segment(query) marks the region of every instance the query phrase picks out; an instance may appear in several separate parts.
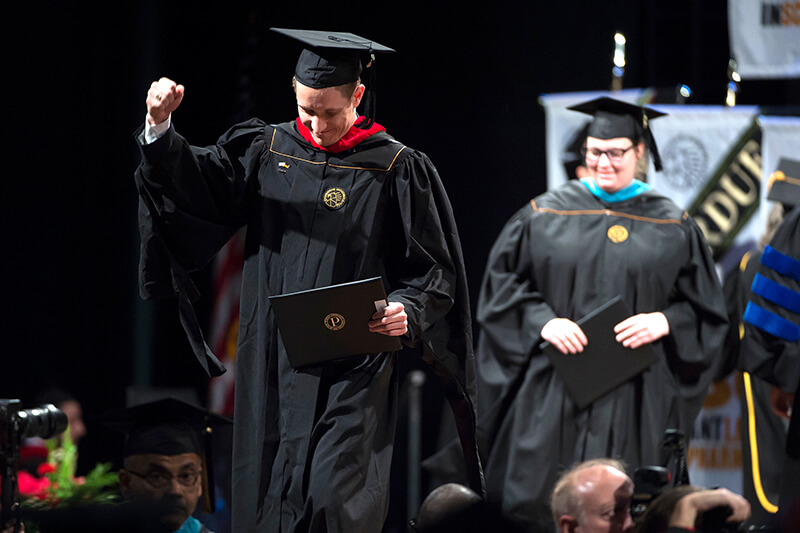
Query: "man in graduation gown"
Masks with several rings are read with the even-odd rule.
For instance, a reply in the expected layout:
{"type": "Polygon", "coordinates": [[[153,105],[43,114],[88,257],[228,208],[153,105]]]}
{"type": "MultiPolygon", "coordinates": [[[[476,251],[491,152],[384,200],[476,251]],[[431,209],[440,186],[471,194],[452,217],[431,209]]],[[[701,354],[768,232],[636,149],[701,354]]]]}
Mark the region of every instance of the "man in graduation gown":
{"type": "Polygon", "coordinates": [[[123,454],[125,466],[118,472],[122,497],[136,505],[158,510],[159,525],[148,530],[169,533],[213,533],[192,515],[200,500],[205,513],[214,512],[213,479],[211,468],[211,432],[231,423],[229,419],[209,413],[205,410],[175,398],[167,398],[106,413],[97,419],[100,423],[124,433],[126,438],[123,454]]]}
{"type": "MultiPolygon", "coordinates": [[[[743,350],[740,355],[739,367],[775,386],[772,397],[774,410],[789,420],[782,471],[778,511],[782,519],[792,518],[796,528],[800,521],[800,423],[796,414],[800,406],[798,395],[800,391],[800,206],[800,187],[794,186],[794,191],[782,187],[786,194],[781,200],[796,205],[786,214],[782,223],[760,257],[758,271],[751,287],[750,300],[744,313],[745,337],[762,349],[743,350]]],[[[800,185],[800,161],[786,161],[785,178],[800,185]]],[[[777,185],[773,183],[771,197],[777,185]]]]}
{"type": "MultiPolygon", "coordinates": [[[[572,181],[529,202],[508,221],[496,241],[489,256],[478,307],[481,332],[477,349],[479,374],[479,438],[489,499],[520,520],[545,529],[551,527],[547,499],[560,471],[574,463],[600,457],[622,459],[631,470],[641,465],[661,464],[660,443],[667,428],[679,428],[689,434],[713,374],[712,368],[727,327],[724,301],[707,246],[697,225],[672,202],[633,177],[647,144],[658,164],[649,128],[643,127],[643,118],[656,118],[661,113],[605,98],[574,108],[596,116],[589,128],[585,154],[590,177],[572,181]],[[619,294],[632,316],[615,326],[616,340],[628,349],[649,344],[658,355],[658,361],[631,380],[581,410],[567,393],[564,383],[538,345],[547,340],[561,352],[577,357],[592,344],[576,322],[619,294]]],[[[448,465],[437,473],[446,478],[448,465]]]]}
{"type": "MultiPolygon", "coordinates": [[[[769,382],[747,372],[737,372],[737,386],[742,390],[740,426],[743,469],[743,494],[751,504],[752,512],[749,523],[758,527],[771,523],[777,510],[782,470],[782,451],[786,438],[787,422],[773,411],[771,403],[771,386],[769,382]]],[[[744,313],[751,294],[750,288],[759,268],[759,256],[771,239],[783,219],[785,209],[782,203],[775,203],[768,213],[766,227],[757,245],[743,254],[737,267],[731,270],[725,277],[723,288],[731,326],[725,344],[725,363],[716,380],[727,378],[728,374],[736,369],[739,361],[744,360],[746,352],[763,352],[764,348],[753,336],[746,333],[744,313]]],[[[751,353],[745,357],[749,360],[765,358],[751,353]]],[[[776,201],[771,192],[768,198],[776,201]]]]}
{"type": "Polygon", "coordinates": [[[185,272],[201,268],[239,227],[247,226],[238,345],[233,462],[233,531],[318,531],[341,532],[380,531],[388,505],[389,474],[398,403],[394,353],[372,354],[302,369],[291,368],[267,297],[381,275],[388,297],[389,307],[373,316],[369,329],[385,335],[400,336],[407,345],[421,344],[423,356],[443,382],[463,438],[472,488],[482,490],[474,433],[474,381],[469,308],[463,260],[452,210],[438,173],[427,156],[396,141],[372,118],[369,106],[363,118],[355,113],[366,89],[360,82],[363,54],[391,50],[352,34],[277,30],[306,44],[297,64],[294,82],[299,118],[274,126],[255,119],[232,127],[213,147],[192,147],[176,131],[169,118],[184,96],[183,87],[165,78],[153,83],[147,97],[148,121],[141,137],[143,160],[135,176],[140,194],[140,226],[142,235],[141,288],[144,297],[178,296],[181,318],[199,361],[213,374],[219,372],[219,363],[206,347],[189,302],[195,295],[185,272]]]}

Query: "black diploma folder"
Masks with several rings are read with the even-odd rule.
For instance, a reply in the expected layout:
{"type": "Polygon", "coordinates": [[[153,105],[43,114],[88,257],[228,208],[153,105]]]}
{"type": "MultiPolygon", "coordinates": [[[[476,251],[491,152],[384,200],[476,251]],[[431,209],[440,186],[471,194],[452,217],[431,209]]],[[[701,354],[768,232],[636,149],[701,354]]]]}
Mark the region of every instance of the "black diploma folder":
{"type": "Polygon", "coordinates": [[[615,340],[614,326],[632,315],[625,304],[618,295],[605,304],[588,314],[577,322],[587,337],[588,343],[583,352],[575,354],[563,354],[554,346],[547,342],[541,344],[540,348],[550,360],[556,371],[562,378],[570,396],[578,407],[582,409],[640,373],[656,361],[658,357],[649,344],[633,349],[627,348],[615,340]]]}
{"type": "Polygon", "coordinates": [[[353,282],[269,297],[290,364],[295,369],[359,355],[396,351],[401,348],[400,338],[369,332],[368,323],[375,312],[386,306],[386,295],[380,276],[353,282]]]}

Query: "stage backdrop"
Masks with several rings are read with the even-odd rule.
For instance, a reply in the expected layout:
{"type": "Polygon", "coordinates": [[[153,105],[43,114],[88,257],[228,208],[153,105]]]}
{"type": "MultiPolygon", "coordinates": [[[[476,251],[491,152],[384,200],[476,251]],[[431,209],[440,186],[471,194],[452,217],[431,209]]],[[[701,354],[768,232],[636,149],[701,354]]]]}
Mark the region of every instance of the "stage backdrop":
{"type": "MultiPolygon", "coordinates": [[[[721,274],[739,261],[742,253],[758,241],[766,221],[768,176],[774,171],[781,157],[797,158],[800,153],[800,117],[760,117],[758,107],[736,107],[647,104],[654,93],[646,89],[630,89],[613,93],[606,92],[549,94],[539,97],[546,113],[548,188],[553,188],[574,177],[575,168],[578,164],[582,131],[590,118],[566,109],[570,105],[601,96],[609,96],[632,103],[645,104],[669,114],[650,123],[663,161],[664,171],[655,173],[651,164],[648,179],[657,191],[671,198],[701,225],[712,248],[721,274]]],[[[733,375],[712,386],[702,411],[695,424],[695,434],[689,445],[690,478],[693,484],[724,487],[742,493],[742,457],[739,424],[741,391],[736,387],[733,375]]]]}

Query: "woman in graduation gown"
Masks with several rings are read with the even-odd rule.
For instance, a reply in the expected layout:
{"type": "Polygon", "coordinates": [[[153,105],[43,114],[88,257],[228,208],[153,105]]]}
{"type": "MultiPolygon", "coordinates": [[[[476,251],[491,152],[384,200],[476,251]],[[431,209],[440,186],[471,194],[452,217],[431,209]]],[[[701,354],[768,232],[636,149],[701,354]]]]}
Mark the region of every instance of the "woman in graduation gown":
{"type": "Polygon", "coordinates": [[[647,121],[662,113],[604,98],[570,108],[593,115],[584,150],[589,177],[569,182],[530,201],[507,222],[490,253],[477,309],[481,332],[478,346],[479,380],[479,432],[485,436],[482,451],[489,499],[521,521],[551,527],[547,499],[559,471],[578,461],[601,457],[621,458],[629,468],[661,463],[660,444],[666,428],[679,428],[688,435],[705,396],[727,327],[724,301],[710,253],[699,228],[685,212],[633,176],[649,145],[657,168],[661,167],[647,121]],[[617,342],[632,349],[649,343],[659,359],[642,373],[581,410],[566,391],[564,383],[538,345],[547,340],[561,352],[578,358],[590,342],[576,322],[619,294],[632,315],[614,327],[617,342]]]}

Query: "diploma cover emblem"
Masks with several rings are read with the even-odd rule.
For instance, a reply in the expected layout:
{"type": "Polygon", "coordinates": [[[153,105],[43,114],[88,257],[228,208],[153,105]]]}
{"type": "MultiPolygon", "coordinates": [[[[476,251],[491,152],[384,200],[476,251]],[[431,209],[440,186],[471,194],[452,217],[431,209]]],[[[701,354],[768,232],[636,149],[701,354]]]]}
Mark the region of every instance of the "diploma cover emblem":
{"type": "Polygon", "coordinates": [[[628,237],[628,232],[626,228],[622,226],[618,225],[614,225],[608,229],[607,234],[608,238],[614,243],[620,243],[625,241],[628,237]]]}
{"type": "Polygon", "coordinates": [[[332,331],[336,331],[343,328],[345,324],[345,318],[341,314],[335,313],[330,313],[325,317],[324,321],[325,327],[332,331]]]}
{"type": "Polygon", "coordinates": [[[323,198],[323,202],[329,209],[336,210],[340,209],[345,204],[346,200],[346,195],[343,189],[333,187],[325,191],[323,198]]]}

